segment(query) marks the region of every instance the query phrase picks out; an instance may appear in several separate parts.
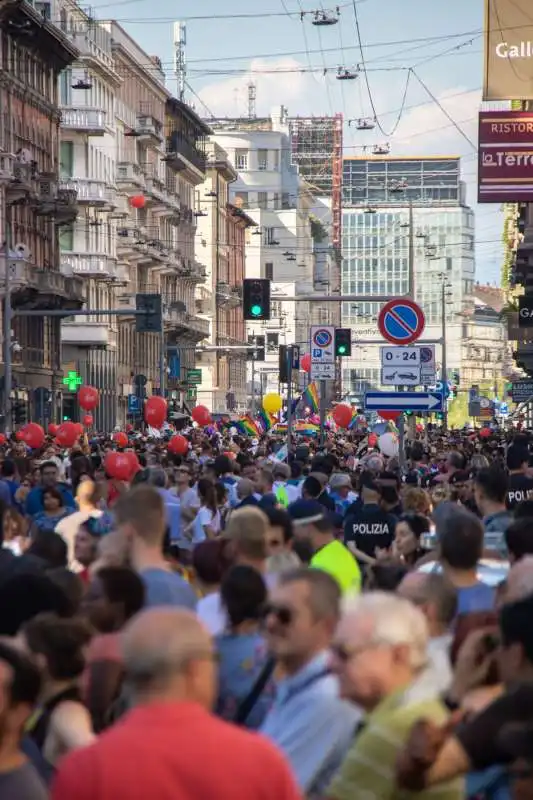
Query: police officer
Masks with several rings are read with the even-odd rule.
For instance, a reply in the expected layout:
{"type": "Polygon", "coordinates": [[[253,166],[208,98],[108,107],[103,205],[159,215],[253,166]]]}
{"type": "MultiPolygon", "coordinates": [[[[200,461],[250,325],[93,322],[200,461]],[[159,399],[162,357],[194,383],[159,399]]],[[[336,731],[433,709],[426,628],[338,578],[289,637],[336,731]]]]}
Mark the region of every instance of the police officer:
{"type": "Polygon", "coordinates": [[[359,507],[353,506],[345,521],[344,528],[344,542],[351,549],[361,562],[365,561],[360,554],[364,555],[371,559],[375,558],[378,549],[388,549],[392,544],[394,538],[396,519],[393,515],[382,510],[379,504],[381,497],[380,487],[371,473],[361,475],[360,484],[360,498],[362,503],[359,507]]]}

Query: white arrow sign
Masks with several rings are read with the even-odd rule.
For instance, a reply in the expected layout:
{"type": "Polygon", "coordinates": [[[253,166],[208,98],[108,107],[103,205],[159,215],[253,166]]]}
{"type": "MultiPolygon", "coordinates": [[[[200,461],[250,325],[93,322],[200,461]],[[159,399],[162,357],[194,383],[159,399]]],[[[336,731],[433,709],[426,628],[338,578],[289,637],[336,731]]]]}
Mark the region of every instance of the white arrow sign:
{"type": "Polygon", "coordinates": [[[369,410],[378,410],[382,409],[393,410],[408,410],[415,409],[429,411],[438,411],[442,410],[442,395],[437,393],[403,392],[370,392],[365,395],[365,408],[369,410]]]}

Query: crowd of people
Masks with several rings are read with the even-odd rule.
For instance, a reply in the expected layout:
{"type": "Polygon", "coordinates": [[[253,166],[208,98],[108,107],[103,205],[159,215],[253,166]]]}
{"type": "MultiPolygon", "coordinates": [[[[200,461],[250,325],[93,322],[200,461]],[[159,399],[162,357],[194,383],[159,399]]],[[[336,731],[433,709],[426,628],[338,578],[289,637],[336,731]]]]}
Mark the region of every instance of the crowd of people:
{"type": "Polygon", "coordinates": [[[190,446],[186,455],[172,455],[163,439],[131,438],[125,451],[135,451],[138,469],[128,482],[106,475],[106,454],[117,446],[109,437],[84,438],[67,452],[49,439],[37,453],[14,439],[1,446],[0,458],[0,800],[294,800],[477,799],[498,800],[533,798],[533,469],[527,433],[481,439],[474,434],[433,432],[408,444],[406,468],[369,445],[363,434],[328,434],[325,445],[302,437],[288,448],[281,439],[207,434],[192,428],[183,432],[190,446]]]}

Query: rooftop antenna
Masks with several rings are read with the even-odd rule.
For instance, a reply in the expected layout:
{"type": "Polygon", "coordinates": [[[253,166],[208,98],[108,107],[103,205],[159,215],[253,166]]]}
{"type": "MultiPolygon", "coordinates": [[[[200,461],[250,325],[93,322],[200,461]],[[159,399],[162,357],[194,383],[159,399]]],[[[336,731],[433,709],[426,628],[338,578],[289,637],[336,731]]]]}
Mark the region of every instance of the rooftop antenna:
{"type": "Polygon", "coordinates": [[[256,88],[256,84],[251,81],[248,84],[248,119],[255,119],[257,115],[256,114],[256,95],[257,93],[256,88]]]}
{"type": "Polygon", "coordinates": [[[185,99],[185,90],[187,70],[185,50],[186,42],[186,24],[179,22],[175,22],[173,28],[174,54],[174,68],[177,82],[178,98],[182,103],[185,99]]]}

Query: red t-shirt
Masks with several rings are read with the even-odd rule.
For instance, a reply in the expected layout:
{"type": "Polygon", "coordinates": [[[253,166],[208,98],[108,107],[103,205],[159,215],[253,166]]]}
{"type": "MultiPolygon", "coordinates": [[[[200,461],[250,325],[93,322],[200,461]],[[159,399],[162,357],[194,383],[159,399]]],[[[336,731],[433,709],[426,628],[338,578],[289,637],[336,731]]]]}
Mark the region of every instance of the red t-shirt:
{"type": "Polygon", "coordinates": [[[195,703],[155,703],[134,709],[117,724],[102,734],[94,744],[71,753],[62,760],[52,786],[51,800],[162,800],[302,800],[289,766],[281,752],[266,738],[220,720],[195,703]]]}

